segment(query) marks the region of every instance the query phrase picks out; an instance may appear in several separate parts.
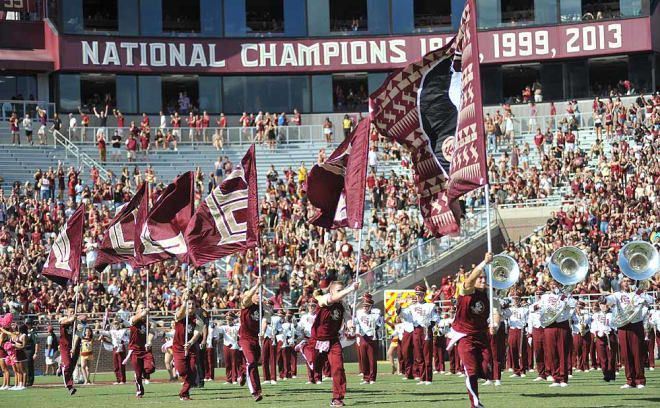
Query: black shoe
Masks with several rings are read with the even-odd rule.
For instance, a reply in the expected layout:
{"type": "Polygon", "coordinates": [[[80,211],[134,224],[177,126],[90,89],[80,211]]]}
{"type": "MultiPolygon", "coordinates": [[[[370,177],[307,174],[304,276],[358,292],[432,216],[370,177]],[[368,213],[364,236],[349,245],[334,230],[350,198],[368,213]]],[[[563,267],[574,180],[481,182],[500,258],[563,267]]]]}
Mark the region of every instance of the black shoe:
{"type": "Polygon", "coordinates": [[[69,388],[68,391],[71,397],[72,396],[78,391],[76,389],[72,387],[73,388],[69,388]]]}

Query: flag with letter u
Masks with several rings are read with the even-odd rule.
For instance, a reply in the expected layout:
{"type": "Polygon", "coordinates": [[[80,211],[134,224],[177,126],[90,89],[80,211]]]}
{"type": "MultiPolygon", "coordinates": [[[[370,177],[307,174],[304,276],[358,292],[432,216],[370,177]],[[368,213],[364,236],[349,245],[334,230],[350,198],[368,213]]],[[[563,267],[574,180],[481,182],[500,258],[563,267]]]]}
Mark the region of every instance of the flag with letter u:
{"type": "Polygon", "coordinates": [[[61,229],[59,234],[53,243],[43,268],[42,273],[45,277],[63,286],[70,280],[74,284],[78,282],[80,270],[82,251],[84,220],[84,205],[80,205],[61,229]]]}
{"type": "MultiPolygon", "coordinates": [[[[381,133],[394,139],[410,150],[415,171],[420,209],[426,225],[433,235],[442,235],[457,232],[460,209],[455,199],[461,194],[448,196],[448,182],[451,174],[470,174],[475,181],[485,183],[485,148],[479,149],[475,144],[483,142],[483,125],[475,16],[474,0],[467,0],[458,35],[442,48],[427,53],[422,59],[391,73],[380,88],[369,96],[372,121],[381,133]],[[484,163],[476,167],[467,167],[476,163],[484,163]],[[475,171],[483,171],[478,177],[475,171]]],[[[461,187],[462,194],[470,190],[461,187]]],[[[456,187],[460,186],[462,182],[456,181],[456,187]]]]}
{"type": "Polygon", "coordinates": [[[195,266],[200,266],[236,252],[257,246],[259,242],[259,226],[255,148],[253,144],[248,150],[241,162],[224,181],[211,192],[202,203],[185,230],[185,240],[188,247],[190,259],[195,266]]]}
{"type": "Polygon", "coordinates": [[[364,118],[347,139],[343,141],[324,163],[314,165],[307,178],[307,196],[311,204],[319,211],[309,222],[314,225],[327,228],[334,228],[347,227],[355,229],[361,229],[363,225],[367,160],[370,126],[371,122],[369,118],[364,118]]]}
{"type": "Polygon", "coordinates": [[[93,269],[99,272],[103,271],[107,265],[114,264],[118,264],[129,260],[135,256],[135,247],[134,242],[136,218],[138,208],[145,194],[146,187],[146,183],[143,184],[130,201],[118,209],[108,228],[105,232],[101,243],[99,246],[98,256],[93,269]]]}
{"type": "Polygon", "coordinates": [[[192,217],[194,209],[194,174],[189,170],[175,179],[161,194],[156,200],[151,210],[147,211],[149,196],[145,195],[139,205],[136,218],[135,235],[135,257],[132,261],[132,266],[137,267],[148,265],[174,257],[185,263],[189,262],[186,245],[183,234],[192,217]]]}

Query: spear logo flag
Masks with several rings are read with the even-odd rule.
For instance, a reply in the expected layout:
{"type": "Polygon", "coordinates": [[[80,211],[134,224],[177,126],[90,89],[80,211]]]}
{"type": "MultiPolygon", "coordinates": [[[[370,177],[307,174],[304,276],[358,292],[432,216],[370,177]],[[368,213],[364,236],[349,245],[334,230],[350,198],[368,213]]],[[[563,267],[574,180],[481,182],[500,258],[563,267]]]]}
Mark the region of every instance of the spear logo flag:
{"type": "Polygon", "coordinates": [[[227,178],[208,195],[193,217],[185,231],[185,241],[188,247],[190,257],[194,266],[200,266],[236,252],[257,246],[259,242],[259,230],[257,184],[255,153],[255,148],[253,144],[248,150],[241,162],[227,178]]]}
{"type": "Polygon", "coordinates": [[[463,14],[462,23],[457,36],[442,48],[429,52],[420,60],[391,73],[380,88],[370,95],[369,101],[373,122],[380,132],[407,147],[411,153],[419,198],[420,211],[430,232],[435,235],[443,235],[457,232],[460,209],[455,198],[470,190],[461,183],[469,173],[473,182],[485,184],[485,147],[477,148],[478,143],[483,143],[483,126],[478,59],[478,53],[475,49],[476,31],[474,16],[474,0],[467,0],[463,14]],[[460,177],[455,184],[460,193],[451,197],[447,194],[451,174],[456,174],[460,177]],[[484,163],[466,170],[465,166],[484,163]],[[457,149],[462,157],[457,158],[457,149]],[[477,171],[483,172],[477,177],[477,171]]]}
{"type": "Polygon", "coordinates": [[[130,201],[121,207],[112,220],[109,227],[105,232],[101,243],[99,246],[98,256],[95,264],[94,269],[99,272],[103,271],[107,265],[114,264],[118,264],[129,260],[135,256],[135,247],[134,243],[136,216],[138,208],[145,194],[146,186],[144,182],[139,190],[138,190],[130,201]]]}
{"type": "Polygon", "coordinates": [[[329,228],[349,227],[355,229],[361,229],[363,224],[368,146],[369,142],[368,138],[371,120],[365,117],[358,125],[348,138],[341,143],[333,152],[327,161],[321,164],[316,164],[311,170],[307,179],[307,195],[310,202],[319,212],[309,221],[314,225],[329,228]]]}
{"type": "Polygon", "coordinates": [[[147,214],[147,203],[149,198],[146,194],[138,207],[135,230],[135,257],[132,265],[138,267],[151,264],[174,257],[185,263],[189,262],[186,245],[183,234],[192,217],[194,208],[194,176],[192,172],[188,171],[174,180],[162,193],[155,202],[153,207],[147,214]]]}
{"type": "Polygon", "coordinates": [[[70,280],[74,285],[78,281],[80,270],[80,266],[82,250],[84,219],[84,205],[81,205],[68,220],[62,228],[59,234],[53,243],[43,268],[42,273],[45,277],[63,286],[70,280]]]}

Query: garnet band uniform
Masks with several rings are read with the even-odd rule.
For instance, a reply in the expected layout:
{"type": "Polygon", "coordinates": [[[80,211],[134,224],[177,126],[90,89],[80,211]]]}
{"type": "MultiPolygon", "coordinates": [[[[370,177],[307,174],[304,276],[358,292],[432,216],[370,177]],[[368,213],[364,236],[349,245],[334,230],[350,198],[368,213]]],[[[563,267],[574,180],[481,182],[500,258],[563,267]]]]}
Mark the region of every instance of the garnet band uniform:
{"type": "Polygon", "coordinates": [[[189,389],[196,384],[196,378],[201,381],[203,379],[197,377],[196,369],[197,349],[197,343],[192,341],[196,333],[199,338],[203,329],[193,314],[188,320],[188,327],[187,339],[190,345],[187,350],[185,349],[186,339],[186,320],[185,316],[181,319],[175,322],[175,330],[172,349],[174,366],[183,382],[181,390],[179,394],[179,398],[189,398],[189,389]]]}
{"type": "Polygon", "coordinates": [[[538,304],[539,310],[558,307],[562,310],[554,322],[544,328],[544,354],[547,354],[546,362],[548,367],[545,368],[553,378],[554,384],[567,384],[570,365],[569,355],[571,344],[571,332],[569,320],[577,304],[576,300],[563,294],[549,293],[545,293],[538,304]]]}
{"type": "Polygon", "coordinates": [[[122,363],[126,355],[126,346],[129,340],[128,331],[127,329],[111,329],[109,330],[103,330],[99,331],[100,334],[110,339],[112,345],[113,359],[113,367],[117,383],[125,383],[126,379],[125,367],[122,363]]]}
{"type": "Polygon", "coordinates": [[[144,394],[143,378],[155,371],[155,367],[152,353],[146,351],[146,341],[147,333],[145,320],[138,320],[130,325],[129,349],[129,353],[134,372],[135,381],[137,390],[136,395],[141,398],[144,394]]]}
{"type": "Polygon", "coordinates": [[[651,303],[649,298],[643,294],[623,292],[617,292],[605,297],[606,303],[610,306],[614,306],[617,313],[623,313],[629,308],[635,307],[635,311],[629,323],[623,326],[618,328],[618,337],[620,345],[621,359],[625,367],[626,377],[628,386],[646,386],[646,381],[642,357],[644,337],[643,319],[644,317],[642,307],[651,303]]]}
{"type": "Polygon", "coordinates": [[[407,322],[412,323],[414,327],[412,334],[414,360],[417,371],[422,382],[428,382],[432,381],[432,333],[430,329],[440,318],[433,303],[413,303],[399,313],[401,320],[407,322]]]}
{"type": "Polygon", "coordinates": [[[259,315],[259,306],[256,304],[251,304],[247,307],[241,309],[240,314],[239,342],[245,361],[248,387],[252,395],[256,398],[261,396],[261,386],[259,377],[258,366],[260,361],[261,349],[259,343],[259,328],[260,324],[259,315]]]}
{"type": "Polygon", "coordinates": [[[372,307],[368,313],[363,309],[356,311],[356,334],[360,336],[360,344],[358,347],[362,350],[363,366],[363,381],[368,382],[376,382],[377,372],[378,344],[378,329],[382,326],[383,321],[379,310],[372,307]]]}
{"type": "Polygon", "coordinates": [[[223,345],[223,354],[225,363],[226,377],[226,381],[229,383],[233,383],[238,381],[238,374],[242,361],[240,361],[240,354],[238,342],[238,336],[239,324],[226,325],[216,326],[213,330],[213,334],[218,336],[222,335],[223,345]]]}
{"type": "Polygon", "coordinates": [[[544,331],[544,329],[540,321],[540,310],[534,310],[534,305],[530,305],[528,317],[528,332],[531,332],[533,344],[533,351],[538,377],[546,380],[548,375],[548,368],[545,363],[544,331]]]}
{"type": "Polygon", "coordinates": [[[594,340],[596,344],[597,357],[603,374],[603,380],[608,382],[616,380],[616,373],[614,356],[615,356],[611,349],[612,345],[609,338],[610,334],[615,330],[611,326],[611,320],[612,314],[599,311],[593,315],[590,327],[590,331],[594,336],[594,340]]]}
{"type": "Polygon", "coordinates": [[[527,369],[527,348],[528,344],[525,337],[525,328],[527,321],[528,308],[520,306],[518,307],[510,307],[511,313],[509,320],[509,330],[508,343],[509,351],[512,357],[512,367],[514,371],[514,375],[521,375],[526,373],[527,369]]]}

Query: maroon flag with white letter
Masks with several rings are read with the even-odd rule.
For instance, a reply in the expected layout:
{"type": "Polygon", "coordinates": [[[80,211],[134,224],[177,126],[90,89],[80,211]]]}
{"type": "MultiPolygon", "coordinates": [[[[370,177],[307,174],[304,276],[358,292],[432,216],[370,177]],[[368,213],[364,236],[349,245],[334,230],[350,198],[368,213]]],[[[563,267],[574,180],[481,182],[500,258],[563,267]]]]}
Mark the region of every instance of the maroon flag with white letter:
{"type": "Polygon", "coordinates": [[[136,219],[138,208],[145,194],[146,186],[144,182],[141,187],[136,193],[130,201],[118,209],[118,211],[105,232],[98,251],[98,256],[93,269],[99,272],[103,271],[109,264],[118,264],[129,260],[135,256],[135,248],[134,243],[136,219]]]}
{"type": "Polygon", "coordinates": [[[368,118],[363,118],[348,138],[341,143],[324,163],[314,165],[307,178],[307,196],[311,204],[319,211],[309,222],[314,225],[327,228],[334,228],[347,227],[355,229],[361,229],[363,225],[367,161],[370,126],[372,121],[368,118]]]}
{"type": "Polygon", "coordinates": [[[51,248],[47,259],[42,270],[42,274],[47,278],[61,285],[65,285],[69,280],[74,284],[78,282],[80,270],[82,251],[84,220],[84,205],[81,205],[68,220],[60,231],[51,248]]]}
{"type": "Polygon", "coordinates": [[[248,150],[241,162],[225,179],[222,183],[213,190],[202,203],[185,230],[185,241],[188,247],[190,259],[195,266],[200,266],[236,252],[255,247],[259,245],[259,226],[255,148],[253,144],[248,150]]]}
{"type": "Polygon", "coordinates": [[[138,267],[147,265],[174,257],[185,263],[189,263],[188,251],[183,234],[192,217],[194,209],[194,174],[190,171],[178,177],[163,191],[154,204],[151,210],[147,212],[148,196],[144,196],[138,208],[135,231],[135,256],[132,265],[138,267]]]}
{"type": "Polygon", "coordinates": [[[462,89],[462,98],[458,118],[458,122],[451,163],[448,190],[449,201],[455,200],[462,195],[475,189],[487,184],[486,143],[483,119],[483,111],[480,76],[478,38],[477,33],[475,0],[467,0],[461,20],[460,28],[455,41],[456,51],[461,53],[462,65],[461,83],[462,89]]]}

